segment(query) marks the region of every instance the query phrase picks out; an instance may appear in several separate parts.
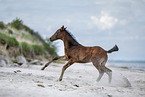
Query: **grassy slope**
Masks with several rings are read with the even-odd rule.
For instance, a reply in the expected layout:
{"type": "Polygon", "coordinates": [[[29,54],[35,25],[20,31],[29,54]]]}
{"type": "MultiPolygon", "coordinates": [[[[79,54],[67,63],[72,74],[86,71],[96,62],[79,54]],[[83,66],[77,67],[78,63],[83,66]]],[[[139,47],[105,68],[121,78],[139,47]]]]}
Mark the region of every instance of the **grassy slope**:
{"type": "Polygon", "coordinates": [[[50,42],[46,42],[46,40],[42,39],[42,37],[36,32],[31,29],[25,25],[23,24],[22,20],[16,18],[15,20],[14,20],[10,23],[6,25],[2,22],[0,22],[0,54],[6,55],[8,56],[12,56],[23,55],[28,58],[49,58],[53,56],[53,57],[57,55],[56,51],[56,47],[53,45],[52,47],[50,42]],[[13,53],[15,53],[10,55],[9,52],[13,53]],[[15,45],[9,45],[11,44],[17,44],[15,45]],[[14,49],[18,51],[13,51],[14,49]],[[11,41],[11,40],[15,40],[16,41],[11,41]]]}

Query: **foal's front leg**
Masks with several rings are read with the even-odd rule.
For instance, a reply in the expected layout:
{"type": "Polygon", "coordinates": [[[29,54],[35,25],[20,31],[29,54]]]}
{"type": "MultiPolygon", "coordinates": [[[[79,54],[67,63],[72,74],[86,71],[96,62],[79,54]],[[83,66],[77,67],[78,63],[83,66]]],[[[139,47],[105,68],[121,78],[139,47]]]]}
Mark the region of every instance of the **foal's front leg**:
{"type": "Polygon", "coordinates": [[[69,60],[68,63],[63,66],[61,74],[59,78],[59,81],[62,81],[63,75],[65,70],[74,63],[72,60],[69,60]]]}
{"type": "Polygon", "coordinates": [[[46,63],[44,67],[43,66],[41,70],[43,70],[51,63],[56,60],[64,58],[66,56],[58,56],[56,57],[55,57],[50,61],[46,63]]]}

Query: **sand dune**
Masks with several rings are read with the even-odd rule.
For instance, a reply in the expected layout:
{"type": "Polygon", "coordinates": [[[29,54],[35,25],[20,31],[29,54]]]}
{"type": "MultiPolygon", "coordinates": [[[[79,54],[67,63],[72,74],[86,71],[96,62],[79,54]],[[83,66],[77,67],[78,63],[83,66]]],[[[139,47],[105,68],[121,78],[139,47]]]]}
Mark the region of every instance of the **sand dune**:
{"type": "Polygon", "coordinates": [[[96,80],[98,76],[98,71],[90,64],[75,64],[73,65],[65,71],[64,77],[62,81],[58,81],[61,71],[63,65],[61,64],[55,64],[53,63],[43,71],[40,70],[42,66],[30,66],[29,68],[13,67],[0,67],[0,97],[144,97],[145,93],[145,71],[141,71],[133,70],[118,68],[110,67],[113,71],[113,77],[112,82],[110,85],[108,82],[108,76],[105,74],[99,83],[96,80]]]}

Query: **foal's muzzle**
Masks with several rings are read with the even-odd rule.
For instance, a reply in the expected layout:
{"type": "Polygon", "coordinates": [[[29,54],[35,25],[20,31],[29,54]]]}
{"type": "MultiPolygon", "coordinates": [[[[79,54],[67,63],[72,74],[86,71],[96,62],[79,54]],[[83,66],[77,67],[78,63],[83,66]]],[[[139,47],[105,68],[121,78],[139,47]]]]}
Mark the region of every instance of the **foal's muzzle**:
{"type": "Polygon", "coordinates": [[[53,41],[51,37],[50,39],[51,43],[53,41]]]}
{"type": "Polygon", "coordinates": [[[50,39],[51,43],[52,42],[56,40],[56,38],[55,40],[52,36],[50,39]]]}

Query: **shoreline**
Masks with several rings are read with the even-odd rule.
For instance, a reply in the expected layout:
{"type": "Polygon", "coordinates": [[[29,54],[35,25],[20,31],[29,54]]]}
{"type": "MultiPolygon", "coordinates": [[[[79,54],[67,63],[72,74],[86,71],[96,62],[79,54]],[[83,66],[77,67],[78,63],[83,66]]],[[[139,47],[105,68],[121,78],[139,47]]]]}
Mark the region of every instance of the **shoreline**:
{"type": "Polygon", "coordinates": [[[98,72],[93,65],[87,64],[75,64],[73,65],[65,71],[64,77],[62,81],[58,81],[61,71],[63,65],[61,64],[52,63],[52,64],[43,71],[40,70],[42,66],[38,65],[32,65],[28,68],[14,67],[0,67],[0,91],[1,89],[0,97],[14,97],[12,96],[22,97],[69,97],[67,96],[74,97],[82,97],[80,96],[87,97],[138,97],[144,97],[145,93],[145,88],[144,83],[145,85],[145,80],[144,75],[145,77],[145,71],[133,70],[112,67],[107,65],[113,72],[113,77],[112,82],[110,85],[108,82],[108,77],[105,73],[99,83],[96,80],[98,76],[98,72]],[[130,88],[129,84],[130,82],[131,86],[130,88]]]}
{"type": "Polygon", "coordinates": [[[136,70],[145,71],[145,63],[143,62],[108,62],[108,63],[110,67],[121,68],[133,70],[136,70]]]}

